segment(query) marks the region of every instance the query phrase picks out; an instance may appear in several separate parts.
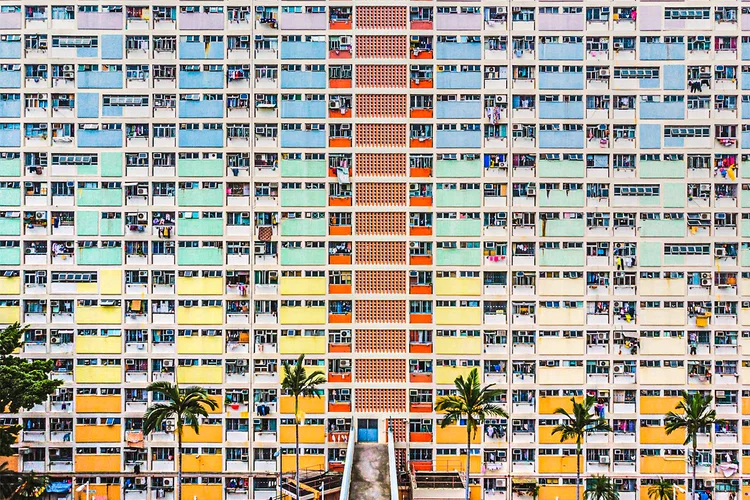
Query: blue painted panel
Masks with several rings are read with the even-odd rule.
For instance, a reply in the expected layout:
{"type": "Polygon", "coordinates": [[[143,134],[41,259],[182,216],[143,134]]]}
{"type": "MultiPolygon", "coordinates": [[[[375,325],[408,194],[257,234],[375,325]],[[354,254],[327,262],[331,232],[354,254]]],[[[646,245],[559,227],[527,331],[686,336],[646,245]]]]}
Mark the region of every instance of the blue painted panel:
{"type": "Polygon", "coordinates": [[[21,74],[20,70],[18,71],[6,71],[0,72],[0,88],[21,88],[21,74]]]}
{"type": "Polygon", "coordinates": [[[538,48],[539,60],[584,60],[584,45],[581,43],[539,43],[538,48]]]}
{"type": "Polygon", "coordinates": [[[224,89],[224,76],[223,72],[203,71],[179,71],[179,89],[224,89]]]}
{"type": "Polygon", "coordinates": [[[76,49],[76,57],[81,58],[94,58],[98,57],[98,48],[94,47],[81,47],[76,49]]]}
{"type": "Polygon", "coordinates": [[[281,118],[325,118],[327,113],[327,105],[325,101],[282,101],[280,109],[281,111],[281,118]]]}
{"type": "Polygon", "coordinates": [[[309,131],[303,130],[280,130],[280,143],[282,148],[293,148],[297,147],[306,148],[326,148],[326,132],[323,130],[313,130],[309,131]]]}
{"type": "Polygon", "coordinates": [[[89,71],[85,72],[77,72],[77,87],[80,89],[119,89],[123,88],[123,73],[119,71],[89,71]]]}
{"type": "Polygon", "coordinates": [[[639,59],[643,61],[655,61],[678,60],[685,60],[685,43],[641,43],[639,54],[639,59]]]}
{"type": "Polygon", "coordinates": [[[124,52],[123,41],[123,35],[101,35],[100,39],[102,59],[123,59],[124,52]]]}
{"type": "Polygon", "coordinates": [[[741,57],[743,61],[750,60],[750,43],[741,43],[741,57]]]}
{"type": "Polygon", "coordinates": [[[327,47],[325,42],[285,42],[281,41],[281,60],[300,59],[326,59],[327,53],[327,47]]]}
{"type": "Polygon", "coordinates": [[[224,42],[214,42],[207,44],[200,42],[180,42],[178,48],[179,59],[183,60],[188,59],[195,59],[199,60],[212,59],[224,59],[224,42]]]}
{"type": "Polygon", "coordinates": [[[684,90],[686,85],[686,67],[683,65],[663,65],[664,87],[665,90],[684,90]]]}
{"type": "Polygon", "coordinates": [[[744,119],[750,119],[750,102],[742,102],[741,105],[741,118],[744,119]]]}
{"type": "Polygon", "coordinates": [[[539,117],[542,119],[584,119],[584,102],[539,102],[539,117]]]}
{"type": "Polygon", "coordinates": [[[659,89],[661,85],[660,84],[660,80],[658,79],[642,79],[640,80],[639,81],[639,88],[644,89],[659,89]]]}
{"type": "Polygon", "coordinates": [[[210,101],[203,100],[201,101],[189,101],[181,100],[179,103],[179,118],[222,118],[224,111],[224,104],[222,100],[210,101]]]}
{"type": "Polygon", "coordinates": [[[224,139],[223,130],[178,130],[178,147],[223,147],[224,143],[224,139]]]}
{"type": "Polygon", "coordinates": [[[327,85],[327,78],[325,72],[313,72],[291,71],[281,71],[281,89],[292,89],[296,88],[301,89],[325,89],[327,85]]]}
{"type": "Polygon", "coordinates": [[[750,132],[742,132],[741,135],[741,145],[742,149],[750,149],[750,132]]]}
{"type": "Polygon", "coordinates": [[[482,89],[482,74],[479,72],[438,72],[436,76],[436,88],[441,89],[482,89]]]}
{"type": "Polygon", "coordinates": [[[14,100],[0,101],[0,118],[21,118],[21,99],[14,100]]]}
{"type": "Polygon", "coordinates": [[[99,98],[101,96],[97,93],[78,93],[76,97],[76,102],[77,118],[98,118],[99,114],[99,98]]]}
{"type": "Polygon", "coordinates": [[[539,132],[539,147],[546,149],[579,149],[584,147],[584,131],[557,131],[543,130],[539,132]]]}
{"type": "Polygon", "coordinates": [[[89,130],[80,129],[76,130],[77,142],[77,147],[90,147],[113,148],[119,148],[123,146],[123,132],[120,130],[89,130]]]}
{"type": "Polygon", "coordinates": [[[467,148],[476,149],[482,147],[482,132],[479,130],[474,131],[454,130],[437,130],[435,137],[435,147],[439,149],[454,148],[467,148]]]}
{"type": "Polygon", "coordinates": [[[644,119],[685,119],[685,102],[640,102],[639,118],[644,119]]]}
{"type": "Polygon", "coordinates": [[[474,119],[482,117],[482,105],[481,101],[442,101],[436,103],[435,107],[436,117],[439,119],[458,119],[465,118],[474,119]]]}
{"type": "Polygon", "coordinates": [[[21,133],[20,129],[11,129],[9,130],[0,130],[0,147],[21,147],[21,133]]]}
{"type": "Polygon", "coordinates": [[[657,149],[661,148],[662,127],[658,124],[641,124],[639,130],[639,143],[641,148],[646,149],[657,149]]]}
{"type": "Polygon", "coordinates": [[[584,73],[557,73],[543,72],[539,74],[539,88],[545,90],[580,90],[584,88],[584,73]]]}
{"type": "Polygon", "coordinates": [[[482,57],[482,45],[479,43],[465,43],[439,42],[436,45],[436,59],[441,60],[480,60],[482,57]]]}
{"type": "Polygon", "coordinates": [[[20,59],[22,52],[22,45],[20,41],[15,42],[0,42],[0,58],[5,59],[20,59]]]}

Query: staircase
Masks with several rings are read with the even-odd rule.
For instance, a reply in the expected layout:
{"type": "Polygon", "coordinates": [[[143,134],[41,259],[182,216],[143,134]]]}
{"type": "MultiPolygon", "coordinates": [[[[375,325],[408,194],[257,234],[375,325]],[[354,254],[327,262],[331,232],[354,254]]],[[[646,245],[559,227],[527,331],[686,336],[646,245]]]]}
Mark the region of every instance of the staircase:
{"type": "Polygon", "coordinates": [[[388,446],[386,444],[366,443],[356,443],[354,450],[354,460],[352,473],[350,498],[358,500],[391,500],[388,446]]]}

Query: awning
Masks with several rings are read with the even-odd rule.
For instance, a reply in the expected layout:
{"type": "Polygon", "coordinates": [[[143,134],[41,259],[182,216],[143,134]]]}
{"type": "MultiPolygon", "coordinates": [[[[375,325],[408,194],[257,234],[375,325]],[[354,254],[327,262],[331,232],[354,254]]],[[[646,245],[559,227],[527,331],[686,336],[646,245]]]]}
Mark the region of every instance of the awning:
{"type": "Polygon", "coordinates": [[[527,477],[512,477],[511,479],[513,483],[520,484],[536,484],[537,481],[535,479],[527,477]]]}
{"type": "Polygon", "coordinates": [[[46,493],[65,493],[70,492],[72,486],[71,483],[65,482],[52,482],[47,485],[46,489],[46,493]]]}

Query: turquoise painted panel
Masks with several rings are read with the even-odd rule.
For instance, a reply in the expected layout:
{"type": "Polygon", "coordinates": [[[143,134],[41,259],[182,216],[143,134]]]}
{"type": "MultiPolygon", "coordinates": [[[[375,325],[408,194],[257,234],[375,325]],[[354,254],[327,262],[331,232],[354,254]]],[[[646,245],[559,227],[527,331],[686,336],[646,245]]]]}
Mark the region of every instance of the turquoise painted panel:
{"type": "Polygon", "coordinates": [[[21,251],[20,247],[2,247],[0,250],[0,265],[21,265],[21,251]]]}
{"type": "Polygon", "coordinates": [[[21,173],[21,162],[20,158],[18,159],[0,159],[0,177],[10,177],[19,176],[21,173]]]}
{"type": "Polygon", "coordinates": [[[746,238],[750,237],[750,220],[748,219],[743,219],[741,222],[741,236],[746,238]]]}
{"type": "Polygon", "coordinates": [[[682,208],[686,206],[686,200],[687,194],[685,185],[680,183],[663,183],[661,187],[662,191],[663,205],[666,208],[682,208]]]}
{"type": "Polygon", "coordinates": [[[468,237],[476,237],[481,236],[482,226],[482,220],[464,219],[438,219],[436,222],[436,235],[439,237],[443,236],[468,237]]]}
{"type": "Polygon", "coordinates": [[[482,191],[478,189],[467,190],[455,189],[437,189],[435,206],[440,207],[482,207],[482,191]]]}
{"type": "Polygon", "coordinates": [[[542,190],[537,196],[539,207],[558,207],[565,208],[569,207],[573,208],[578,207],[584,207],[585,203],[585,191],[582,189],[568,191],[560,189],[554,189],[552,190],[542,190]]]}
{"type": "Polygon", "coordinates": [[[438,178],[482,178],[482,164],[481,160],[437,160],[435,166],[435,176],[438,178]]]}
{"type": "Polygon", "coordinates": [[[640,178],[646,179],[653,178],[673,178],[677,179],[681,178],[685,178],[686,166],[684,162],[680,161],[641,161],[639,169],[640,178]]]}
{"type": "Polygon", "coordinates": [[[281,248],[280,255],[280,261],[282,266],[293,265],[326,265],[327,261],[327,250],[324,248],[306,248],[281,248]]]}
{"type": "Polygon", "coordinates": [[[122,217],[118,219],[108,218],[106,219],[102,218],[99,223],[101,228],[99,229],[101,236],[122,236],[124,233],[124,225],[122,217]]]}
{"type": "Polygon", "coordinates": [[[178,219],[177,230],[177,234],[181,236],[222,236],[224,227],[223,223],[223,219],[208,218],[202,219],[178,219]]]}
{"type": "Polygon", "coordinates": [[[98,207],[107,206],[122,206],[123,193],[121,189],[85,188],[80,188],[78,191],[77,205],[80,206],[98,207]]]}
{"type": "Polygon", "coordinates": [[[20,216],[15,218],[0,218],[0,236],[20,236],[21,232],[21,220],[20,216]]]}
{"type": "Polygon", "coordinates": [[[289,218],[281,220],[281,236],[325,236],[327,231],[327,221],[323,217],[322,219],[298,218],[290,219],[289,218]]]}
{"type": "Polygon", "coordinates": [[[75,217],[76,235],[81,236],[97,236],[99,232],[99,220],[100,216],[99,212],[91,211],[76,211],[75,217]]]}
{"type": "Polygon", "coordinates": [[[436,251],[436,266],[479,266],[482,262],[482,248],[460,248],[452,249],[438,248],[436,251]]]}
{"type": "Polygon", "coordinates": [[[80,265],[122,265],[122,248],[78,248],[77,252],[78,252],[76,263],[80,265]]]}
{"type": "Polygon", "coordinates": [[[325,178],[327,175],[327,168],[325,160],[286,160],[282,159],[280,162],[281,168],[281,177],[319,178],[325,178]]]}
{"type": "Polygon", "coordinates": [[[541,232],[541,236],[546,237],[580,237],[584,236],[585,226],[585,219],[558,219],[554,220],[540,221],[542,227],[541,232]]]}
{"type": "Polygon", "coordinates": [[[203,206],[210,207],[223,207],[224,203],[224,192],[218,188],[214,189],[202,188],[196,189],[178,189],[177,198],[178,206],[183,207],[203,206]]]}
{"type": "Polygon", "coordinates": [[[641,237],[674,237],[679,238],[685,236],[686,224],[684,220],[646,220],[641,222],[641,228],[639,233],[641,237]]]}
{"type": "Polygon", "coordinates": [[[0,188],[0,206],[16,206],[16,207],[21,205],[21,188],[0,188]]]}
{"type": "Polygon", "coordinates": [[[658,242],[639,242],[639,257],[638,261],[641,266],[648,267],[660,267],[662,264],[662,243],[658,242]]]}
{"type": "Polygon", "coordinates": [[[281,207],[325,207],[327,204],[327,195],[325,190],[319,189],[281,189],[281,207]]]}
{"type": "Polygon", "coordinates": [[[537,164],[538,174],[540,178],[583,178],[585,175],[585,161],[557,160],[539,160],[537,164]]]}
{"type": "Polygon", "coordinates": [[[223,249],[212,247],[201,247],[199,248],[177,248],[177,261],[178,265],[223,265],[223,249]]]}
{"type": "Polygon", "coordinates": [[[545,266],[568,267],[582,267],[585,263],[585,249],[579,248],[560,248],[556,249],[541,249],[539,256],[539,266],[545,266]]]}
{"type": "Polygon", "coordinates": [[[177,159],[177,170],[178,176],[185,177],[222,177],[224,174],[224,163],[223,159],[177,159]]]}

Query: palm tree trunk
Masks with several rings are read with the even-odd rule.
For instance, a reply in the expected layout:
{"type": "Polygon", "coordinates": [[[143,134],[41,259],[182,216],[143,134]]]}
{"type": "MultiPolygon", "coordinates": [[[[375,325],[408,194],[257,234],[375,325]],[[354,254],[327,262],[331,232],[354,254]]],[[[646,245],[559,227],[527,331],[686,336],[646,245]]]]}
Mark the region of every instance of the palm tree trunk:
{"type": "Polygon", "coordinates": [[[581,472],[581,457],[582,453],[580,441],[577,444],[576,467],[576,500],[580,500],[581,472]]]}
{"type": "Polygon", "coordinates": [[[177,461],[177,486],[176,490],[177,495],[175,500],[181,500],[182,482],[182,457],[181,453],[182,443],[182,428],[180,425],[177,430],[178,447],[176,455],[177,461]]]}
{"type": "Polygon", "coordinates": [[[690,500],[695,500],[697,468],[697,432],[696,435],[692,436],[692,482],[692,486],[690,489],[692,493],[690,500]]]}
{"type": "Polygon", "coordinates": [[[470,427],[467,422],[467,448],[466,471],[466,475],[465,479],[466,481],[465,496],[465,500],[469,500],[470,494],[470,487],[469,483],[470,477],[470,470],[471,462],[470,464],[471,454],[471,431],[470,427]]]}
{"type": "Polygon", "coordinates": [[[298,407],[298,396],[295,395],[295,455],[296,465],[295,469],[296,495],[296,499],[294,500],[299,500],[300,496],[300,469],[299,446],[299,421],[298,416],[299,412],[298,407]]]}

